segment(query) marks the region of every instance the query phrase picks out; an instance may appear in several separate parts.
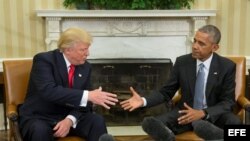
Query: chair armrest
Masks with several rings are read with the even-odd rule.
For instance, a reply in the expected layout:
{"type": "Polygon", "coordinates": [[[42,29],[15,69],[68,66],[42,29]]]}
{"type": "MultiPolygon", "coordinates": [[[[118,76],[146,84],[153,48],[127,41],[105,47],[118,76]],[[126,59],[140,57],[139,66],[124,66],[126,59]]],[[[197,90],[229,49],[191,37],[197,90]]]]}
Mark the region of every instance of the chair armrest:
{"type": "Polygon", "coordinates": [[[10,121],[10,126],[12,127],[12,131],[13,135],[15,141],[23,141],[22,137],[20,133],[18,121],[10,121]]]}
{"type": "Polygon", "coordinates": [[[6,112],[8,113],[6,113],[10,123],[9,123],[11,127],[11,128],[15,141],[23,141],[19,130],[18,117],[17,106],[13,104],[9,104],[8,107],[7,111],[6,112]]]}
{"type": "Polygon", "coordinates": [[[250,125],[250,106],[247,106],[245,109],[245,124],[250,125]]]}
{"type": "Polygon", "coordinates": [[[245,97],[240,97],[237,99],[237,103],[244,109],[245,113],[245,124],[246,124],[250,125],[250,101],[245,97]]]}
{"type": "Polygon", "coordinates": [[[250,107],[250,102],[246,97],[242,96],[237,99],[237,103],[243,108],[245,109],[246,108],[250,107]]]}
{"type": "Polygon", "coordinates": [[[11,104],[9,105],[8,106],[7,113],[6,113],[9,120],[13,121],[17,121],[18,120],[18,116],[17,107],[16,105],[11,104]]]}
{"type": "Polygon", "coordinates": [[[178,92],[177,92],[172,99],[173,104],[175,105],[181,98],[181,94],[178,92]]]}

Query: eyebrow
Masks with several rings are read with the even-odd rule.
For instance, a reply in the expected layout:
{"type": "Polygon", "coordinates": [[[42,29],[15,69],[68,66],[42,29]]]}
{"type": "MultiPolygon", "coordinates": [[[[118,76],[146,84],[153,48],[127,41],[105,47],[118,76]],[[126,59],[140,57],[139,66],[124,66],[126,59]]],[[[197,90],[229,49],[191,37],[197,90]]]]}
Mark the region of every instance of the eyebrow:
{"type": "Polygon", "coordinates": [[[198,42],[198,44],[202,45],[206,45],[204,42],[200,41],[195,38],[193,39],[194,41],[192,42],[198,42]]]}

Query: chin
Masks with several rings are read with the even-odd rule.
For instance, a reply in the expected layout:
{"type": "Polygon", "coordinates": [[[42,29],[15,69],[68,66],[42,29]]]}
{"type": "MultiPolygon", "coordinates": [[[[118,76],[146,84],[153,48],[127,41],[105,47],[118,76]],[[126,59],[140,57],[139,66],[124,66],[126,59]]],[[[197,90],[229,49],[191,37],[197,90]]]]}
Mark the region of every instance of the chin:
{"type": "Polygon", "coordinates": [[[198,55],[192,54],[192,56],[194,59],[198,59],[200,57],[196,56],[198,55]]]}
{"type": "Polygon", "coordinates": [[[82,63],[80,64],[83,64],[87,61],[85,60],[80,62],[82,63]]]}

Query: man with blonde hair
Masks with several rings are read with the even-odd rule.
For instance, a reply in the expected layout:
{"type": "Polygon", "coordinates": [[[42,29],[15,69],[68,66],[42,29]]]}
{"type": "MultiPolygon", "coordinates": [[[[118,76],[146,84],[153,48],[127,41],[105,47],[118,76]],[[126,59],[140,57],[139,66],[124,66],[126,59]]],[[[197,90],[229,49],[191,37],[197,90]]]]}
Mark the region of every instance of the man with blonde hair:
{"type": "Polygon", "coordinates": [[[90,34],[84,30],[79,28],[69,28],[62,33],[58,42],[58,49],[51,51],[40,53],[34,56],[27,94],[24,104],[20,106],[19,113],[20,111],[20,123],[21,133],[25,141],[42,141],[46,138],[46,141],[52,141],[58,138],[73,135],[84,138],[88,141],[98,141],[101,136],[107,133],[105,122],[102,116],[92,112],[92,105],[94,104],[102,106],[108,109],[117,102],[117,95],[102,91],[101,87],[92,91],[90,82],[91,66],[86,60],[89,53],[89,48],[92,42],[92,38],[90,34]]]}

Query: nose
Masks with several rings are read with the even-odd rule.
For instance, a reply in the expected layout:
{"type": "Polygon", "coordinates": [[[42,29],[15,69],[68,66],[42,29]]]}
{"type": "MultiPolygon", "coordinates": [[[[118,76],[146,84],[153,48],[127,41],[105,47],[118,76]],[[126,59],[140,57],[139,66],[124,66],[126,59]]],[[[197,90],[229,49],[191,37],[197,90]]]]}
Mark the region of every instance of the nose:
{"type": "Polygon", "coordinates": [[[87,49],[86,52],[86,56],[89,56],[89,49],[87,49]]]}
{"type": "Polygon", "coordinates": [[[193,42],[192,47],[193,49],[197,49],[198,47],[198,46],[197,42],[193,42]]]}

